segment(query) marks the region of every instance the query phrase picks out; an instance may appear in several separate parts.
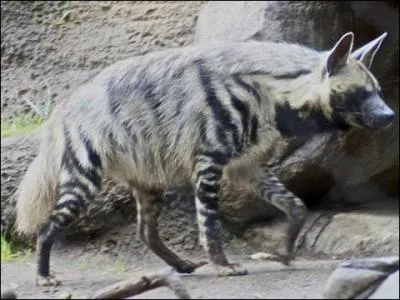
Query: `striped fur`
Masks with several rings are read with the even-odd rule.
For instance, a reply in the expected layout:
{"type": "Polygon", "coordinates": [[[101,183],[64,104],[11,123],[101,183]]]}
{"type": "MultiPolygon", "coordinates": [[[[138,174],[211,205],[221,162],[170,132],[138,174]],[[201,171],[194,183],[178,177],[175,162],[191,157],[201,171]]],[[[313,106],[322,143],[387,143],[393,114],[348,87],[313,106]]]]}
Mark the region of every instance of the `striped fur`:
{"type": "MultiPolygon", "coordinates": [[[[260,163],[264,155],[274,142],[284,137],[347,129],[351,126],[372,127],[383,124],[373,120],[378,119],[371,110],[364,116],[363,106],[369,99],[357,99],[357,108],[352,103],[356,90],[359,98],[363,95],[376,96],[379,89],[377,81],[362,63],[368,56],[349,57],[353,41],[353,34],[346,34],[331,51],[319,52],[294,44],[258,42],[234,43],[219,43],[166,50],[128,59],[111,65],[74,92],[70,99],[56,110],[47,125],[41,151],[22,182],[17,208],[18,212],[17,225],[21,232],[38,232],[38,269],[40,284],[52,284],[48,266],[51,245],[57,231],[70,224],[101,189],[101,178],[108,176],[126,185],[135,196],[138,207],[139,236],[158,256],[181,272],[193,272],[197,264],[179,258],[162,243],[158,235],[156,222],[159,212],[160,198],[168,186],[190,184],[194,187],[200,240],[211,262],[215,264],[220,275],[239,275],[247,273],[243,268],[230,264],[224,255],[219,237],[220,223],[218,213],[221,183],[230,180],[229,175],[240,171],[241,166],[261,168],[264,175],[253,187],[261,197],[285,211],[296,226],[289,230],[288,253],[305,217],[305,208],[301,201],[284,188],[269,169],[260,163]],[[369,93],[359,93],[360,89],[369,93]]],[[[377,51],[382,38],[363,52],[377,51]]]]}

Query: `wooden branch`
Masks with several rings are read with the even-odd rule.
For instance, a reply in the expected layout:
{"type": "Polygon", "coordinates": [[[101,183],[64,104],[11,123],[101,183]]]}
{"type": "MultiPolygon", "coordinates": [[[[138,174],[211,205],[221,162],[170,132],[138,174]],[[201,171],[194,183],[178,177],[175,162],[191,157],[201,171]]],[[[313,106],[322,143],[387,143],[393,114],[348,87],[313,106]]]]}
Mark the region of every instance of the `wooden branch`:
{"type": "Polygon", "coordinates": [[[168,269],[152,275],[147,276],[143,276],[139,281],[134,281],[130,280],[122,281],[107,287],[95,293],[88,298],[91,299],[118,299],[125,298],[139,294],[160,287],[167,287],[171,289],[179,299],[191,299],[190,295],[183,285],[183,284],[179,277],[173,269],[168,269]]]}

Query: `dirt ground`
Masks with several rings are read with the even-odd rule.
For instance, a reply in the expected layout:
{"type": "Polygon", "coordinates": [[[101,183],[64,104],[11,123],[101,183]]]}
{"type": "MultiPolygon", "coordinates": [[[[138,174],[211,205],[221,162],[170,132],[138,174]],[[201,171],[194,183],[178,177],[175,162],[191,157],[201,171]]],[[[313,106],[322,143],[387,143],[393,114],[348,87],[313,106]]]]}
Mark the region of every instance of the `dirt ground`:
{"type": "MultiPolygon", "coordinates": [[[[336,260],[318,260],[314,261],[299,259],[294,262],[292,266],[288,267],[276,262],[250,260],[247,256],[227,254],[233,262],[240,262],[250,271],[247,276],[217,278],[212,268],[207,265],[200,268],[193,274],[181,276],[184,284],[193,299],[318,299],[322,298],[325,283],[332,271],[342,261],[336,260]]],[[[59,250],[54,252],[52,263],[56,276],[63,281],[62,285],[55,288],[36,287],[34,283],[34,261],[30,259],[24,262],[12,263],[1,263],[1,281],[2,289],[8,286],[16,286],[18,298],[43,299],[59,299],[64,293],[71,293],[74,299],[82,299],[101,289],[118,281],[130,279],[134,281],[139,280],[141,276],[154,273],[169,268],[150,252],[141,256],[129,257],[113,257],[102,255],[95,255],[88,253],[77,255],[75,251],[63,251],[59,250]]],[[[134,299],[172,299],[176,298],[172,291],[166,288],[160,288],[135,296],[134,299]]],[[[190,258],[202,259],[202,255],[195,255],[190,258]]]]}
{"type": "Polygon", "coordinates": [[[105,67],[119,60],[158,49],[183,46],[192,42],[196,16],[203,2],[198,1],[42,1],[2,1],[1,6],[1,116],[2,120],[10,118],[19,110],[27,110],[31,107],[25,102],[29,100],[38,105],[46,103],[50,99],[55,103],[66,97],[78,84],[105,67]]]}

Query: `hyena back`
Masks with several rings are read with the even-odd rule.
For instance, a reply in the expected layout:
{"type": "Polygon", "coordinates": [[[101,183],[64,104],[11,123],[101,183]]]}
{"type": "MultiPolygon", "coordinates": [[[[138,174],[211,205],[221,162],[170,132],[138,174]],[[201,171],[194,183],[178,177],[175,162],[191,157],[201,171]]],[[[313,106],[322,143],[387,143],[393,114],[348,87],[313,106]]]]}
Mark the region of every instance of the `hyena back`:
{"type": "Polygon", "coordinates": [[[58,284],[49,273],[50,248],[58,231],[70,224],[101,189],[101,179],[107,175],[130,188],[137,202],[138,232],[143,241],[161,258],[179,272],[190,273],[202,264],[181,259],[164,245],[158,236],[157,223],[163,193],[169,186],[190,184],[194,187],[200,241],[219,275],[242,275],[248,272],[239,265],[229,263],[222,249],[220,240],[219,197],[225,197],[221,182],[228,185],[242,175],[241,170],[254,166],[262,175],[251,185],[257,195],[285,212],[291,221],[288,231],[286,261],[290,260],[293,244],[304,221],[306,209],[302,201],[284,188],[267,164],[262,163],[263,156],[275,141],[283,137],[306,135],[335,130],[346,130],[351,127],[376,128],[385,127],[393,118],[393,114],[380,97],[380,87],[368,68],[385,34],[352,54],[353,34],[348,33],[329,51],[319,52],[298,45],[265,42],[219,43],[166,50],[128,59],[110,66],[88,81],[54,112],[47,124],[41,151],[26,174],[21,185],[17,207],[17,225],[21,232],[37,232],[37,252],[38,284],[58,284]]]}

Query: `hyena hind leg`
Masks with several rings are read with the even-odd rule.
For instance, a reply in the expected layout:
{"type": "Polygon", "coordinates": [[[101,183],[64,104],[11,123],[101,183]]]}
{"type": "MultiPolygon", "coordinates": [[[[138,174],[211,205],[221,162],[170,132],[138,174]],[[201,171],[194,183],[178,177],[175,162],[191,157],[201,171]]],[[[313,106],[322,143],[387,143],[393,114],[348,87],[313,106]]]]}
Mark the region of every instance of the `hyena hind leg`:
{"type": "Polygon", "coordinates": [[[141,240],[159,257],[166,263],[174,268],[178,273],[192,273],[199,267],[205,264],[205,262],[192,262],[188,260],[184,260],[169,249],[162,241],[159,236],[158,229],[158,218],[160,214],[162,205],[162,193],[157,193],[153,194],[134,188],[132,193],[136,201],[137,209],[137,233],[141,240]]]}
{"type": "Polygon", "coordinates": [[[287,189],[285,187],[275,175],[270,171],[265,171],[266,176],[260,186],[260,196],[266,201],[279,209],[286,214],[289,222],[285,236],[284,253],[275,253],[285,265],[289,265],[290,261],[294,258],[295,252],[295,244],[298,236],[305,222],[307,214],[307,209],[303,201],[287,189]]]}
{"type": "Polygon", "coordinates": [[[58,202],[47,223],[38,231],[36,244],[37,260],[37,277],[36,284],[40,286],[58,285],[62,283],[49,273],[49,268],[51,248],[56,237],[61,230],[72,223],[86,207],[87,203],[93,200],[101,188],[101,164],[98,155],[86,144],[86,149],[88,152],[88,158],[86,165],[79,162],[78,158],[71,149],[67,149],[64,154],[59,179],[59,191],[58,202]]]}

